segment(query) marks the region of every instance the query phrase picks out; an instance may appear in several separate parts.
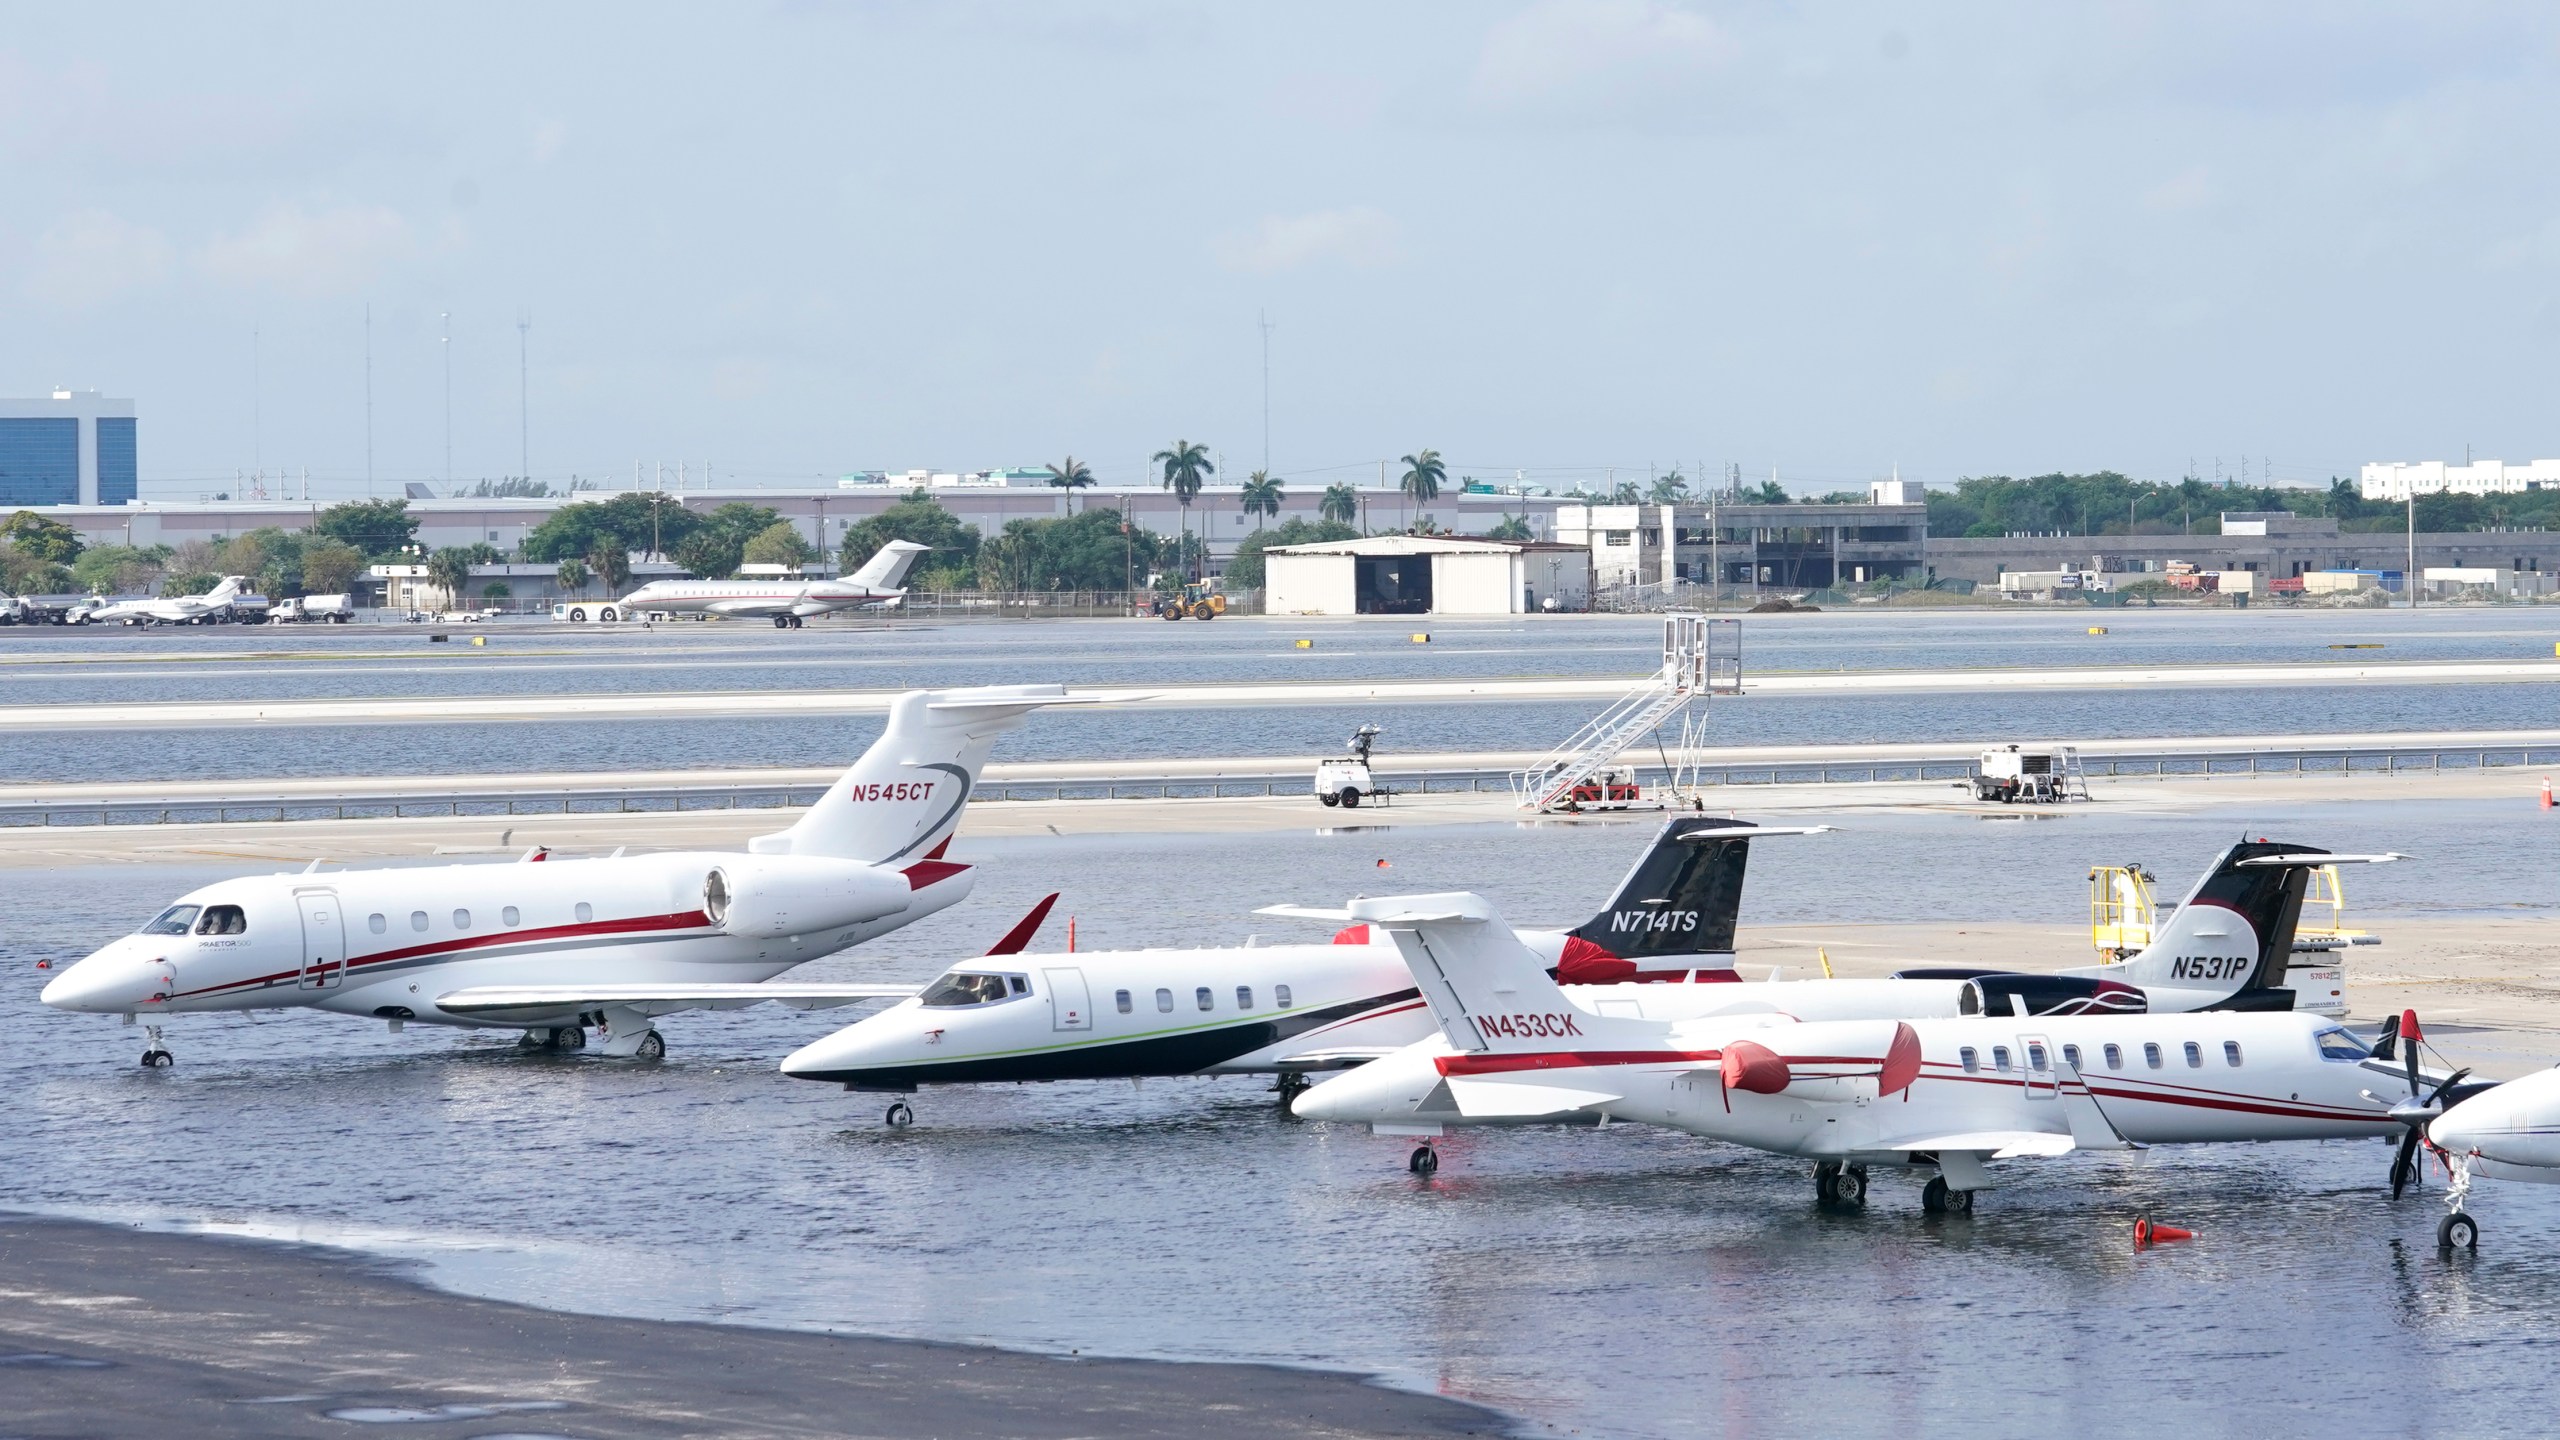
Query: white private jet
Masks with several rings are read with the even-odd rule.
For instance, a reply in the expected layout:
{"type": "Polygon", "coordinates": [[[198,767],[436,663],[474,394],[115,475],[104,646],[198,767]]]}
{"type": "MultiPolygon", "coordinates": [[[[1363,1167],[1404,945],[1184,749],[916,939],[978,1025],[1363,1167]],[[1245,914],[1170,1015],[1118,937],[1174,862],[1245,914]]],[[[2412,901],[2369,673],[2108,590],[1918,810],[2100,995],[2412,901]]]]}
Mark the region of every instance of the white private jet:
{"type": "MultiPolygon", "coordinates": [[[[1331,944],[1097,952],[1028,957],[1004,967],[967,963],[941,976],[919,996],[806,1046],[783,1061],[784,1073],[861,1090],[913,1093],[918,1085],[1211,1074],[1278,1074],[1283,1094],[1295,1093],[1309,1073],[1341,1069],[1392,1054],[1434,1032],[1399,951],[1352,923],[1331,944]]],[[[2282,983],[2307,875],[2323,864],[2391,857],[2339,856],[2295,846],[2245,841],[2224,852],[2146,950],[2121,964],[2061,975],[1963,969],[1907,971],[1892,979],[1743,982],[1731,956],[1751,840],[1825,829],[1763,829],[1732,818],[1674,817],[1597,915],[1571,931],[1525,931],[1519,936],[1583,1011],[1664,1021],[1774,1012],[1805,1021],[2022,1012],[2034,1015],[2292,1007],[2282,983]]],[[[1276,906],[1261,912],[1350,922],[1349,912],[1276,906]]],[[[913,1108],[900,1101],[887,1110],[892,1126],[912,1121],[913,1108]]]]}
{"type": "Polygon", "coordinates": [[[896,603],[906,594],[902,582],[917,557],[932,548],[912,541],[890,540],[851,576],[835,580],[815,579],[651,581],[622,600],[624,611],[698,612],[726,616],[770,616],[777,628],[799,628],[806,617],[842,609],[896,603]]]}
{"type": "Polygon", "coordinates": [[[1488,903],[1469,893],[1354,900],[1349,911],[1393,938],[1439,1024],[1441,1034],[1299,1095],[1294,1112],[1307,1119],[1366,1122],[1380,1132],[1425,1137],[1408,1162],[1418,1174],[1438,1167],[1430,1138],[1453,1120],[1552,1120],[1576,1117],[1639,1121],[1813,1161],[1819,1200],[1862,1205],[1870,1165],[1934,1171],[1922,1197],[1925,1210],[1970,1212],[1973,1193],[1994,1183],[1989,1161],[2161,1144],[2386,1136],[2404,1125],[2389,1102],[2370,1094],[2369,1047],[2331,1020],[2303,1014],[2205,1012],[2147,1015],[2005,1016],[1802,1023],[1777,1014],[1668,1023],[1589,1013],[1572,1004],[1488,903]]]}
{"type": "Polygon", "coordinates": [[[70,623],[81,624],[122,623],[128,625],[181,624],[210,624],[231,608],[233,601],[246,592],[247,577],[227,576],[211,590],[201,595],[150,597],[105,603],[74,612],[70,623]]]}
{"type": "Polygon", "coordinates": [[[171,1064],[160,1023],[169,1015],[301,1006],[388,1021],[527,1029],[527,1044],[583,1049],[587,1025],[602,1027],[606,1054],[657,1059],[665,1052],[653,1017],[692,1008],[732,1008],[774,999],[812,1008],[915,994],[914,986],[765,983],[788,969],[885,934],[961,900],[974,885],[973,869],[943,855],[994,742],[1039,707],[1074,702],[1059,686],[1011,686],[903,694],[893,704],[885,732],[795,825],[751,841],[747,853],[685,852],[529,863],[308,872],[223,880],[185,895],[142,928],[79,961],[45,987],[41,1000],[57,1009],[118,1014],[150,1025],[144,1066],[171,1064]]]}

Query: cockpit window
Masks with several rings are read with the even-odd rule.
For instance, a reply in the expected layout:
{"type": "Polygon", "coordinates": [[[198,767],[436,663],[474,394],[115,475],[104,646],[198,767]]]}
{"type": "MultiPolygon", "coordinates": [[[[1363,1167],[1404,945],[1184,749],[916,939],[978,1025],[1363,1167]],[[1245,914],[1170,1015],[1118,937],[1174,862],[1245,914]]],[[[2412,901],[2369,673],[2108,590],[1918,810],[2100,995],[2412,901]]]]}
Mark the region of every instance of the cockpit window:
{"type": "Polygon", "coordinates": [[[2323,1060],[2354,1062],[2366,1059],[2370,1049],[2343,1026],[2329,1026],[2315,1033],[2315,1042],[2323,1060]]]}
{"type": "Polygon", "coordinates": [[[245,933],[247,927],[242,907],[231,905],[215,905],[205,909],[196,929],[198,935],[235,935],[245,933]]]}
{"type": "Polygon", "coordinates": [[[942,976],[923,992],[920,1003],[928,1007],[960,1007],[987,1004],[1007,999],[1009,994],[1008,979],[1013,977],[1017,982],[1011,993],[1022,993],[1028,986],[1016,977],[955,971],[942,976]]]}
{"type": "Polygon", "coordinates": [[[186,935],[202,909],[195,905],[177,905],[169,908],[144,927],[140,933],[162,935],[186,935]]]}

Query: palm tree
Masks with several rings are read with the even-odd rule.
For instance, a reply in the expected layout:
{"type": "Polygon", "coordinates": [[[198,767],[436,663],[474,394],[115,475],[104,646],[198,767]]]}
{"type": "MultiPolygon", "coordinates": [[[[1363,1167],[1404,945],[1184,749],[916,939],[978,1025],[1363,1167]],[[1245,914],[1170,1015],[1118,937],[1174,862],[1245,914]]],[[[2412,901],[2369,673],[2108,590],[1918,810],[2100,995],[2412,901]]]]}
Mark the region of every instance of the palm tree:
{"type": "Polygon", "coordinates": [[[1283,482],[1261,470],[1255,470],[1241,489],[1241,505],[1246,514],[1257,516],[1256,529],[1262,529],[1263,518],[1276,518],[1282,505],[1284,494],[1283,482]]]}
{"type": "Polygon", "coordinates": [[[560,561],[555,574],[558,585],[564,590],[581,595],[591,579],[588,569],[583,561],[573,557],[560,561]]]}
{"type": "Polygon", "coordinates": [[[619,538],[599,535],[586,558],[586,565],[606,591],[608,599],[616,598],[625,589],[630,577],[629,555],[619,538]]]}
{"type": "Polygon", "coordinates": [[[1069,455],[1061,463],[1047,467],[1049,474],[1048,484],[1052,487],[1064,489],[1067,493],[1069,513],[1073,512],[1073,494],[1076,488],[1091,487],[1095,482],[1089,467],[1069,455]]]}
{"type": "Polygon", "coordinates": [[[1675,468],[1656,479],[1652,484],[1649,499],[1654,504],[1675,504],[1687,497],[1687,479],[1675,468]]]}
{"type": "Polygon", "coordinates": [[[1506,514],[1503,519],[1485,532],[1485,537],[1489,539],[1516,541],[1528,541],[1534,538],[1530,525],[1522,515],[1506,514]]]}
{"type": "Polygon", "coordinates": [[[445,608],[457,608],[461,605],[473,562],[473,555],[464,547],[446,547],[435,552],[430,556],[426,567],[430,583],[445,595],[445,608]]]}
{"type": "Polygon", "coordinates": [[[1183,534],[1188,535],[1188,511],[1193,501],[1205,486],[1206,478],[1214,473],[1216,468],[1209,458],[1206,446],[1177,439],[1170,448],[1156,453],[1152,458],[1163,467],[1163,486],[1173,491],[1183,510],[1183,534]]]}
{"type": "Polygon", "coordinates": [[[1407,468],[1400,481],[1402,492],[1417,506],[1427,504],[1436,499],[1441,483],[1446,477],[1446,468],[1436,450],[1424,449],[1417,454],[1410,454],[1400,457],[1407,468]]]}
{"type": "Polygon", "coordinates": [[[1355,487],[1347,483],[1333,483],[1324,490],[1319,502],[1319,514],[1324,519],[1348,525],[1357,517],[1359,506],[1359,498],[1355,487]]]}

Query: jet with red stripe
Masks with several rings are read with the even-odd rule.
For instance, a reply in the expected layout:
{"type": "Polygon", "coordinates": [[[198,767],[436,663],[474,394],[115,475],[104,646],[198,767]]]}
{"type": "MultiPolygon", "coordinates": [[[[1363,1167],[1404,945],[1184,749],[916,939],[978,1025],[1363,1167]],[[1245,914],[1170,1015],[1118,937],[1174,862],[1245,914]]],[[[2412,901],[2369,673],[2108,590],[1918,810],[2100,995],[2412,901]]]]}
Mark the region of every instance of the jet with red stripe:
{"type": "Polygon", "coordinates": [[[2369,1092],[2368,1047],[2332,1021],[2309,1014],[2209,1011],[2167,1014],[1974,1016],[1801,1022],[1783,1014],[1729,1015],[1673,1022],[1581,1012],[1548,975],[1539,957],[1480,896],[1461,893],[1354,900],[1348,912],[1392,938],[1440,1032],[1390,1058],[1314,1086],[1293,1103],[1304,1118],[1367,1123],[1379,1132],[1423,1137],[1411,1167],[1434,1170],[1439,1157],[1427,1142],[1455,1124],[1572,1120],[1639,1121],[1813,1161],[1823,1200],[1863,1204],[1870,1166],[1926,1172],[1925,1208],[1970,1210],[1973,1193],[1995,1183],[1990,1161],[2167,1144],[2395,1135],[2403,1123],[2369,1092]]]}
{"type": "Polygon", "coordinates": [[[117,1014],[149,1023],[146,1066],[170,1064],[161,1022],[188,1013],[307,1007],[390,1022],[526,1029],[529,1044],[582,1049],[590,1026],[602,1029],[606,1054],[655,1058],[665,1052],[654,1018],[685,1009],[737,1007],[772,1000],[813,1008],[913,995],[917,986],[776,982],[791,968],[889,933],[962,900],[975,883],[973,868],[945,857],[965,803],[997,739],[1041,707],[1078,702],[1054,685],[907,693],[894,701],[884,734],[791,828],[752,840],[746,852],[684,852],[563,860],[533,849],[518,863],[302,872],[224,880],[182,896],[136,933],[111,942],[55,977],[40,997],[55,1009],[117,1014]]]}

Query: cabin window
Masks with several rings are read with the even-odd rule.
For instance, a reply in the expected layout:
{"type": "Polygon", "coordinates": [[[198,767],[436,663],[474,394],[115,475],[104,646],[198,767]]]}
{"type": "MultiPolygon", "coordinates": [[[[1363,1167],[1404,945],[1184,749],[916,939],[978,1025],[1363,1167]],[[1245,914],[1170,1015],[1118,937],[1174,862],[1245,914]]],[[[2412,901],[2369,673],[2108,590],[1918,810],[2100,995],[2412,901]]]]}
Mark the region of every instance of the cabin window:
{"type": "Polygon", "coordinates": [[[1196,998],[1197,1008],[1204,1012],[1211,1011],[1214,1007],[1214,991],[1209,987],[1203,986],[1196,989],[1196,998]]]}
{"type": "Polygon", "coordinates": [[[413,931],[424,933],[429,927],[429,918],[426,911],[417,911],[412,913],[410,920],[413,931]]]}
{"type": "Polygon", "coordinates": [[[2318,1031],[2314,1038],[2318,1050],[2323,1060],[2350,1062],[2360,1062],[2370,1055],[2370,1049],[2342,1026],[2330,1026],[2318,1031]]]}
{"type": "Polygon", "coordinates": [[[2107,1068],[2111,1070],[2120,1070],[2122,1066],[2122,1052],[2119,1046],[2111,1042],[2103,1046],[2103,1054],[2107,1068]]]}
{"type": "Polygon", "coordinates": [[[1014,995],[1023,995],[1029,993],[1029,988],[1025,976],[1007,976],[1010,992],[1014,995]]]}
{"type": "Polygon", "coordinates": [[[1237,1004],[1239,1011],[1250,1011],[1253,1007],[1253,996],[1251,986],[1238,986],[1236,992],[1237,1004]]]}
{"type": "Polygon", "coordinates": [[[919,1003],[927,1008],[953,1008],[989,1004],[1009,998],[1007,976],[953,971],[939,978],[922,993],[919,1003]]]}
{"type": "Polygon", "coordinates": [[[468,930],[471,926],[471,915],[467,909],[457,908],[452,915],[454,928],[459,931],[468,930]]]}
{"type": "Polygon", "coordinates": [[[587,902],[578,902],[574,909],[574,915],[577,922],[582,923],[590,923],[593,918],[593,906],[587,902]]]}
{"type": "Polygon", "coordinates": [[[1133,1012],[1133,999],[1132,994],[1128,989],[1116,990],[1115,997],[1117,1011],[1122,1014],[1129,1014],[1133,1012]]]}
{"type": "Polygon", "coordinates": [[[520,923],[520,912],[517,906],[507,906],[502,909],[501,916],[503,924],[508,927],[517,927],[520,923]]]}
{"type": "Polygon", "coordinates": [[[1967,1046],[1960,1049],[1960,1060],[1962,1068],[1966,1073],[1978,1073],[1980,1067],[1978,1052],[1974,1047],[1967,1046]]]}
{"type": "Polygon", "coordinates": [[[2156,1070],[2163,1067],[2163,1057],[2160,1047],[2155,1043],[2146,1043],[2143,1048],[2147,1067],[2156,1070]]]}
{"type": "Polygon", "coordinates": [[[2006,1073],[2011,1069],[2011,1057],[2008,1048],[2004,1046],[1994,1046],[1992,1050],[1993,1060],[1993,1067],[1997,1072],[2006,1073]]]}
{"type": "Polygon", "coordinates": [[[246,933],[245,913],[241,907],[230,905],[216,905],[206,908],[196,930],[199,935],[232,935],[246,933]]]}
{"type": "Polygon", "coordinates": [[[1277,984],[1273,988],[1275,1002],[1278,1008],[1284,1009],[1291,1008],[1292,1002],[1291,987],[1286,984],[1277,984]]]}
{"type": "Polygon", "coordinates": [[[2228,1066],[2236,1068],[2241,1066],[2243,1062],[2241,1048],[2237,1041],[2226,1041],[2223,1046],[2224,1057],[2228,1066]]]}
{"type": "Polygon", "coordinates": [[[2075,1044],[2066,1043],[2061,1047],[2064,1060],[2075,1070],[2081,1068],[2083,1062],[2079,1047],[2075,1044]]]}
{"type": "Polygon", "coordinates": [[[377,912],[368,916],[368,927],[371,932],[377,935],[387,933],[387,921],[385,915],[377,912]]]}
{"type": "Polygon", "coordinates": [[[1159,988],[1155,993],[1156,1007],[1160,1013],[1171,1013],[1174,1008],[1173,994],[1169,988],[1159,988]]]}
{"type": "Polygon", "coordinates": [[[2203,1062],[2201,1048],[2196,1042],[2185,1042],[2182,1048],[2187,1065],[2191,1068],[2201,1068],[2203,1062]]]}
{"type": "Polygon", "coordinates": [[[2050,1068],[2048,1053],[2043,1044],[2030,1041],[2026,1047],[2029,1068],[2036,1072],[2044,1072],[2050,1068]]]}
{"type": "Polygon", "coordinates": [[[164,911],[141,930],[142,934],[181,935],[187,934],[202,908],[194,905],[177,905],[164,911]]]}

